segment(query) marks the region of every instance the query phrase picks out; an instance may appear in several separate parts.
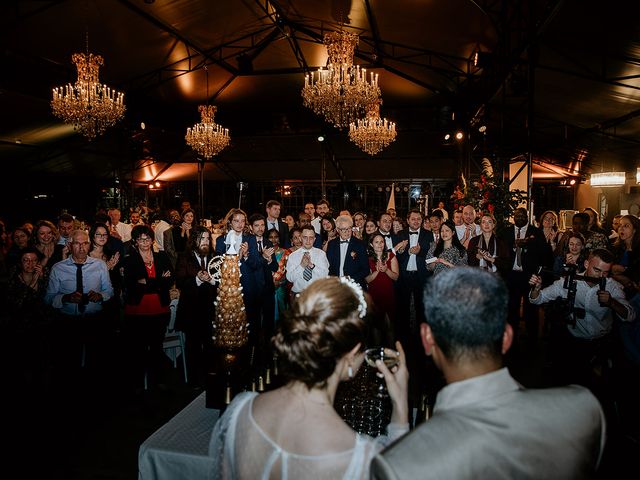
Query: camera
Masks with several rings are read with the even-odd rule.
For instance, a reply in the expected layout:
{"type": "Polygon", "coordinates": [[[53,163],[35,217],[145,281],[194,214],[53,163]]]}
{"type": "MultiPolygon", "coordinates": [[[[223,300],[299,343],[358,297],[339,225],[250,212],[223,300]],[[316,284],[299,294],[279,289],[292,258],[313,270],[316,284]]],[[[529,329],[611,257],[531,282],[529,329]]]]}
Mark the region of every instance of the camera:
{"type": "MultiPolygon", "coordinates": [[[[551,315],[556,316],[564,320],[568,325],[575,326],[577,319],[583,319],[586,314],[585,308],[575,307],[575,300],[577,289],[577,280],[583,280],[592,283],[599,283],[599,289],[603,291],[606,289],[606,277],[595,278],[577,274],[577,264],[563,264],[563,273],[559,275],[564,278],[563,288],[567,290],[567,298],[559,297],[549,303],[547,310],[551,315]]],[[[554,273],[547,270],[541,270],[541,272],[550,273],[554,273]]]]}

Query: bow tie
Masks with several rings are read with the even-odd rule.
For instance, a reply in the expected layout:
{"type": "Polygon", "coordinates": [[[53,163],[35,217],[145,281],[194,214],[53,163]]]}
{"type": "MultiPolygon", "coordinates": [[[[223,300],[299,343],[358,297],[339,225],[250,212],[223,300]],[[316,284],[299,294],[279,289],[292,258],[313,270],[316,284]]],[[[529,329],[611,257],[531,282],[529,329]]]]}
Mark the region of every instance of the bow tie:
{"type": "Polygon", "coordinates": [[[409,235],[417,235],[420,233],[416,231],[417,232],[411,232],[410,230],[409,235]]]}
{"type": "Polygon", "coordinates": [[[341,239],[340,244],[348,244],[349,242],[349,240],[342,240],[341,239]]]}
{"type": "Polygon", "coordinates": [[[381,233],[382,236],[386,238],[389,237],[390,237],[390,235],[388,232],[387,234],[381,233]]]}

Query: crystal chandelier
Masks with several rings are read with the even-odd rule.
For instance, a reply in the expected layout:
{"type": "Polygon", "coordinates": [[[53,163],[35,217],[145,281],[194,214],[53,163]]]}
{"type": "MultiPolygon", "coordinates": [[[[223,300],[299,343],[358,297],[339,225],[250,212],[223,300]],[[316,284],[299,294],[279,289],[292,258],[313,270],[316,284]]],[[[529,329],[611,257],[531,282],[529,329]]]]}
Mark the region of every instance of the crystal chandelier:
{"type": "MultiPolygon", "coordinates": [[[[201,116],[201,122],[188,129],[185,138],[187,144],[195,151],[207,160],[216,155],[230,144],[229,130],[215,123],[214,117],[218,107],[207,105],[200,105],[198,109],[201,116]]],[[[204,68],[206,75],[206,88],[207,102],[209,98],[208,71],[206,64],[204,68]]]]}
{"type": "Polygon", "coordinates": [[[200,105],[198,109],[201,116],[201,122],[187,129],[185,140],[188,145],[207,160],[216,155],[230,144],[229,130],[219,125],[214,122],[214,115],[217,110],[216,106],[200,105]]]}
{"type": "Polygon", "coordinates": [[[305,85],[302,91],[303,103],[306,107],[311,108],[316,114],[324,116],[327,121],[333,124],[338,128],[345,128],[364,114],[367,106],[379,100],[381,94],[378,84],[378,75],[371,72],[368,81],[366,69],[360,67],[353,64],[354,53],[358,40],[358,35],[345,32],[331,32],[324,35],[324,41],[328,54],[328,64],[326,68],[320,68],[316,73],[312,72],[305,76],[305,85]]]}
{"type": "Polygon", "coordinates": [[[366,118],[357,120],[350,124],[349,137],[353,142],[365,152],[371,155],[377,154],[395,140],[397,134],[396,129],[396,124],[380,117],[379,109],[381,104],[376,102],[370,106],[366,118]]]}
{"type": "Polygon", "coordinates": [[[124,104],[124,94],[100,83],[99,78],[99,69],[104,63],[102,56],[89,53],[88,46],[88,33],[87,36],[87,53],[76,53],[72,55],[72,61],[77,67],[77,79],[74,85],[70,83],[64,86],[54,88],[51,104],[54,115],[60,118],[66,123],[73,124],[74,128],[90,140],[92,140],[123,118],[126,108],[124,104]]]}

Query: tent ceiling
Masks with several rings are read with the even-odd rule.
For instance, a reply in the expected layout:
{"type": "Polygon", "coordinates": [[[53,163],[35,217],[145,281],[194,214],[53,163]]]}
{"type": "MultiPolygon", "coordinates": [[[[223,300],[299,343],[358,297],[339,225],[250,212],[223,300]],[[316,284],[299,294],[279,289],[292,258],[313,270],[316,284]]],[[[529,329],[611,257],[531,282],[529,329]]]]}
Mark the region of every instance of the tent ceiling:
{"type": "MultiPolygon", "coordinates": [[[[35,172],[111,176],[116,172],[132,172],[134,179],[182,180],[195,178],[194,154],[184,143],[185,128],[199,121],[197,105],[208,101],[218,106],[217,120],[231,131],[232,145],[204,170],[210,180],[319,179],[322,159],[327,160],[327,177],[340,178],[335,162],[347,180],[406,178],[454,178],[470,155],[472,172],[482,154],[507,159],[531,151],[538,163],[557,164],[556,173],[575,170],[585,174],[594,169],[635,168],[640,146],[640,33],[637,24],[639,6],[631,2],[488,0],[451,0],[444,2],[409,0],[241,0],[225,2],[202,0],[97,0],[11,1],[0,5],[4,74],[0,80],[0,159],[12,174],[35,172]],[[355,62],[379,74],[383,97],[382,114],[398,123],[398,140],[380,155],[370,159],[349,142],[345,133],[331,128],[302,106],[300,93],[305,72],[324,65],[327,58],[321,35],[341,27],[361,35],[355,62]],[[91,144],[52,117],[49,106],[51,88],[76,79],[70,55],[85,48],[85,29],[89,30],[89,49],[104,56],[101,80],[126,92],[127,113],[125,121],[91,144]],[[443,145],[442,135],[453,128],[465,128],[473,135],[465,148],[443,145]],[[475,51],[481,51],[481,68],[474,67],[470,61],[475,51]],[[488,127],[486,137],[476,132],[482,123],[488,127]],[[322,146],[316,140],[321,132],[328,138],[322,146]],[[208,98],[204,65],[208,73],[208,98]]],[[[553,169],[536,167],[536,175],[544,179],[553,169]]]]}

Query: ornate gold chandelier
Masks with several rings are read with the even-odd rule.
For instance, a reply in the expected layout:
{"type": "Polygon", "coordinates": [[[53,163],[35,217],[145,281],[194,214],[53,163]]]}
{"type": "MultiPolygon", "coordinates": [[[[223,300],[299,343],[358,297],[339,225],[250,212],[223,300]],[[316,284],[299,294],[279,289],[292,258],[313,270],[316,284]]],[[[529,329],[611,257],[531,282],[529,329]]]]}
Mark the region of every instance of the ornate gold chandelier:
{"type": "Polygon", "coordinates": [[[353,142],[365,152],[371,155],[377,154],[395,140],[397,134],[396,129],[396,124],[380,117],[380,104],[377,102],[370,106],[366,117],[350,124],[349,137],[353,142]]]}
{"type": "Polygon", "coordinates": [[[306,107],[311,108],[316,114],[324,116],[327,121],[333,124],[338,128],[345,128],[364,114],[367,106],[379,100],[381,94],[378,84],[378,75],[371,72],[368,80],[366,69],[353,64],[354,52],[359,39],[357,35],[342,31],[326,33],[323,40],[328,52],[328,64],[325,69],[320,68],[315,75],[313,71],[305,76],[305,85],[302,91],[303,103],[306,107]]]}
{"type": "Polygon", "coordinates": [[[90,140],[101,134],[107,129],[123,118],[126,108],[124,104],[124,94],[99,82],[99,69],[104,63],[102,56],[88,53],[88,35],[87,37],[87,53],[73,53],[72,60],[77,69],[77,79],[74,85],[70,83],[64,86],[54,88],[51,104],[54,115],[60,118],[66,123],[73,124],[74,128],[90,140]]]}
{"type": "Polygon", "coordinates": [[[200,105],[198,109],[201,116],[201,122],[188,129],[185,138],[187,144],[195,151],[201,155],[207,160],[216,155],[230,144],[229,130],[219,125],[214,122],[214,116],[217,110],[216,106],[200,105]]]}

